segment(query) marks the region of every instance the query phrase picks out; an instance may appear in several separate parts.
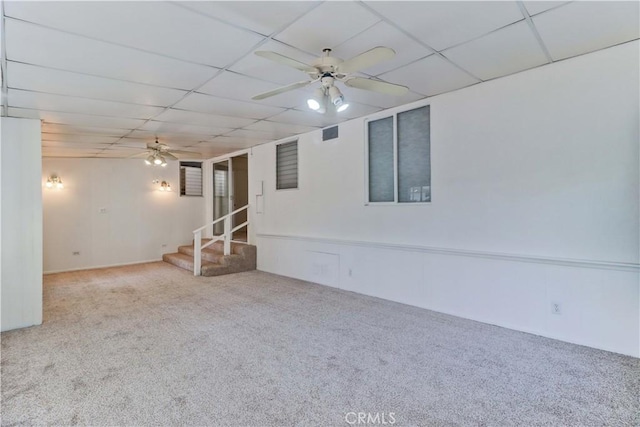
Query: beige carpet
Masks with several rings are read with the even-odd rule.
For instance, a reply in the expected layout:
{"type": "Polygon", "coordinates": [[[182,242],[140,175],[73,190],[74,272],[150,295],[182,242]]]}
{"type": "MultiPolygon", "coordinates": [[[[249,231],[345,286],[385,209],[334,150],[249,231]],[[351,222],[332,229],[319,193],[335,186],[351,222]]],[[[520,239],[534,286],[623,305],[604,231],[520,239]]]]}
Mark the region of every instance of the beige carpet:
{"type": "Polygon", "coordinates": [[[123,425],[349,426],[358,412],[371,413],[370,421],[395,420],[395,425],[418,425],[423,426],[640,425],[640,363],[637,359],[591,349],[260,272],[205,278],[162,263],[45,276],[44,325],[2,334],[2,424],[123,425]]]}

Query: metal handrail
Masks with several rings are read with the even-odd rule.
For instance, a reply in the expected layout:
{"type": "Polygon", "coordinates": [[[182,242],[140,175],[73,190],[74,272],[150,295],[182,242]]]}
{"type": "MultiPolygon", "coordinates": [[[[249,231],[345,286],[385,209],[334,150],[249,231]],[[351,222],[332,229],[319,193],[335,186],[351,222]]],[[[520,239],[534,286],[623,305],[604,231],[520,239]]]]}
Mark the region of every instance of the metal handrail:
{"type": "Polygon", "coordinates": [[[249,205],[248,204],[220,218],[193,231],[194,235],[194,275],[197,276],[201,275],[201,261],[202,249],[207,247],[220,240],[224,240],[223,251],[224,255],[229,255],[231,251],[231,239],[232,233],[243,227],[248,226],[249,222],[248,220],[232,229],[231,228],[231,219],[235,214],[248,209],[249,205]],[[202,230],[214,225],[224,220],[224,233],[221,235],[213,237],[212,239],[203,245],[202,242],[202,230]]]}

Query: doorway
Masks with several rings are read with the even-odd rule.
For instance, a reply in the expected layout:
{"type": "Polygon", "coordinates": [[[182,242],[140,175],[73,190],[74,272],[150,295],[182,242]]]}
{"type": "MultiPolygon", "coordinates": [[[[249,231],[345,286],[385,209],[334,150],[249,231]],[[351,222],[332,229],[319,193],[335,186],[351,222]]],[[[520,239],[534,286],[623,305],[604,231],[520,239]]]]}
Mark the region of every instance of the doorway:
{"type": "MultiPolygon", "coordinates": [[[[246,153],[215,162],[212,167],[213,175],[213,219],[214,221],[248,204],[248,156],[246,153]]],[[[231,238],[232,241],[247,242],[248,233],[247,226],[246,226],[234,232],[231,238]]],[[[232,219],[232,228],[247,221],[247,211],[245,210],[234,215],[232,219]]],[[[214,225],[213,234],[220,235],[224,233],[224,225],[222,221],[214,225]]]]}

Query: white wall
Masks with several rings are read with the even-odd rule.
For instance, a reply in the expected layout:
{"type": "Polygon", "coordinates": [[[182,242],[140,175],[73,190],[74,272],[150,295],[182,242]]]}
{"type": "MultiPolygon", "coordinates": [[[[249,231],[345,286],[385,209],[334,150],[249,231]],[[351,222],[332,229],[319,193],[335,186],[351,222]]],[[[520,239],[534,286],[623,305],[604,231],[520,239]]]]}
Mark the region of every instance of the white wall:
{"type": "Polygon", "coordinates": [[[204,224],[204,197],[179,197],[179,171],[178,162],[170,162],[166,168],[145,165],[141,159],[78,159],[44,158],[43,162],[42,186],[48,175],[56,173],[64,182],[64,190],[43,189],[44,221],[44,271],[51,272],[160,260],[163,253],[176,252],[177,246],[190,243],[193,237],[192,231],[204,224]],[[160,185],[151,183],[154,179],[167,180],[174,190],[168,193],[159,191],[160,185]]]}
{"type": "Polygon", "coordinates": [[[275,192],[275,143],[253,147],[250,164],[252,202],[260,181],[264,181],[264,214],[251,213],[258,250],[258,266],[262,270],[313,281],[494,324],[631,355],[640,356],[639,210],[639,45],[637,41],[428,99],[431,106],[432,203],[425,205],[373,206],[364,205],[364,119],[340,124],[340,139],[322,142],[319,130],[299,137],[299,190],[275,192]],[[551,304],[562,303],[562,315],[551,314],[551,304]]]}
{"type": "Polygon", "coordinates": [[[0,179],[2,203],[1,208],[1,255],[0,259],[1,331],[42,324],[42,205],[40,181],[41,171],[40,120],[4,118],[0,120],[1,125],[0,138],[0,179]]]}

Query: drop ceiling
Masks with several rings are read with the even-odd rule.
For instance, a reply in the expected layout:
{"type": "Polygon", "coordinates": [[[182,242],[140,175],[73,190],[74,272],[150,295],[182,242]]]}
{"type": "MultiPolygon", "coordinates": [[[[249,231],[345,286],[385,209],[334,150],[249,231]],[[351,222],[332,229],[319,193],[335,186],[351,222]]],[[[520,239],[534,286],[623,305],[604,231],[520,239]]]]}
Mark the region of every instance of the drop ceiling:
{"type": "Polygon", "coordinates": [[[42,119],[43,157],[130,157],[156,138],[174,148],[198,152],[206,158],[306,132],[389,108],[629,41],[639,39],[639,2],[485,1],[293,2],[145,2],[37,2],[4,1],[2,25],[3,113],[8,116],[42,119]],[[313,87],[288,92],[259,102],[251,100],[252,95],[305,79],[306,75],[252,54],[257,50],[272,50],[303,62],[310,62],[329,46],[335,56],[347,59],[380,44],[395,49],[396,57],[361,71],[360,76],[405,85],[411,90],[406,96],[396,97],[340,86],[351,108],[334,116],[320,115],[306,108],[306,100],[313,87]]]}

